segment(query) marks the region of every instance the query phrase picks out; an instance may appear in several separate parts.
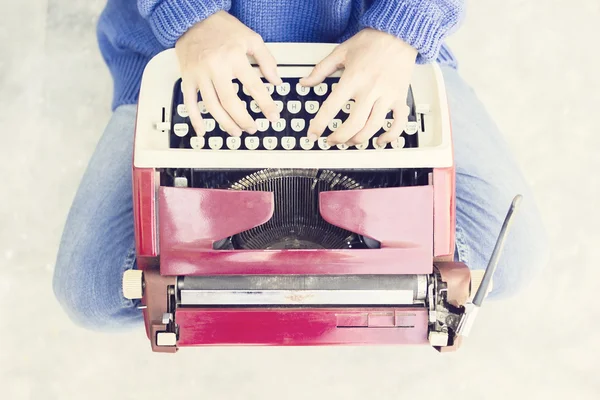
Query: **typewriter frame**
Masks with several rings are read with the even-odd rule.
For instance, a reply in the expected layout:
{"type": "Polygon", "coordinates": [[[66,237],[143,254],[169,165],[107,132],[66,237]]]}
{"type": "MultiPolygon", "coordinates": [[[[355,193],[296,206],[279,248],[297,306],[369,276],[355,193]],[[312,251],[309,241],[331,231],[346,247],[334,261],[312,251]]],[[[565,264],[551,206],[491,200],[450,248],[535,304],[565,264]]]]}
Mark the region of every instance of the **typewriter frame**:
{"type": "MultiPolygon", "coordinates": [[[[168,125],[173,84],[180,76],[174,50],[167,50],[151,60],[144,73],[137,116],[133,162],[133,194],[137,265],[143,273],[143,296],[141,300],[147,334],[154,351],[173,352],[183,346],[244,344],[285,345],[381,344],[430,344],[440,350],[454,350],[461,341],[457,335],[439,341],[439,321],[449,316],[458,322],[470,292],[470,272],[464,264],[453,262],[455,231],[455,172],[453,162],[450,121],[441,71],[436,64],[415,67],[415,100],[425,89],[433,100],[429,104],[440,117],[430,129],[436,134],[420,148],[361,152],[361,168],[432,167],[429,186],[358,190],[322,193],[320,207],[322,217],[332,224],[378,239],[382,248],[366,250],[250,250],[216,251],[211,248],[214,241],[265,222],[272,214],[273,203],[269,193],[185,188],[160,187],[160,168],[186,167],[203,168],[299,168],[310,162],[311,168],[337,168],[355,165],[344,152],[246,151],[241,158],[231,151],[168,149],[168,125]],[[178,308],[178,284],[183,276],[293,275],[301,274],[332,275],[391,274],[427,276],[427,307],[382,306],[345,308],[335,307],[258,307],[178,308]],[[405,205],[414,212],[390,219],[380,204],[390,201],[405,205]],[[196,205],[196,215],[181,211],[183,202],[196,205]],[[361,217],[340,210],[370,210],[361,217]],[[406,226],[397,222],[402,219],[410,221],[406,226]],[[225,203],[230,211],[224,212],[225,203]]],[[[323,58],[336,46],[327,44],[279,44],[267,44],[280,66],[311,66],[323,58]]]]}

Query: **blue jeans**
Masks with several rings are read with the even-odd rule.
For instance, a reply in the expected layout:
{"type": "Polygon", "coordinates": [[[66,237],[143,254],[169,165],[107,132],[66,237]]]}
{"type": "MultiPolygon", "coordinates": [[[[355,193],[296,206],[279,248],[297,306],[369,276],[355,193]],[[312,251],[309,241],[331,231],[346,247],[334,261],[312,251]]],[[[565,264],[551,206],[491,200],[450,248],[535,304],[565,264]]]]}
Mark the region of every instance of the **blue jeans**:
{"type": "MultiPolygon", "coordinates": [[[[132,207],[131,159],[136,108],[132,105],[118,107],[114,113],[96,149],[78,190],[67,220],[58,254],[53,284],[56,297],[71,318],[78,324],[92,329],[111,330],[139,324],[143,318],[134,301],[123,298],[121,283],[123,271],[136,267],[132,207]]],[[[453,68],[442,68],[446,82],[452,121],[456,168],[457,223],[456,230],[456,258],[475,270],[485,268],[495,244],[500,228],[513,196],[520,193],[524,198],[511,230],[494,279],[494,288],[489,298],[499,298],[513,295],[525,287],[546,263],[547,243],[545,234],[533,196],[503,137],[474,93],[453,68]]]]}

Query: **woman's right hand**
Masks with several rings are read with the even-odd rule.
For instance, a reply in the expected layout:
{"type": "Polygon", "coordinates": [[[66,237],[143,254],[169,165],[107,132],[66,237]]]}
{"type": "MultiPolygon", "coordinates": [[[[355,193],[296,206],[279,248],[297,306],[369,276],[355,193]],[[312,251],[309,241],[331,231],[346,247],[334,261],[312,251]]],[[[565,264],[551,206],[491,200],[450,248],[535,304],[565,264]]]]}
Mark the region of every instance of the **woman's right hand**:
{"type": "Polygon", "coordinates": [[[181,70],[184,103],[195,131],[200,136],[205,135],[205,128],[197,100],[197,93],[199,89],[206,109],[231,136],[240,136],[243,131],[253,134],[258,130],[256,124],[235,91],[231,80],[237,78],[256,102],[267,119],[273,122],[279,118],[279,112],[265,85],[249,62],[247,56],[253,56],[265,78],[274,85],[280,85],[282,82],[278,75],[276,62],[265,45],[260,35],[248,28],[237,19],[224,11],[220,11],[191,27],[177,42],[175,47],[181,70]]]}

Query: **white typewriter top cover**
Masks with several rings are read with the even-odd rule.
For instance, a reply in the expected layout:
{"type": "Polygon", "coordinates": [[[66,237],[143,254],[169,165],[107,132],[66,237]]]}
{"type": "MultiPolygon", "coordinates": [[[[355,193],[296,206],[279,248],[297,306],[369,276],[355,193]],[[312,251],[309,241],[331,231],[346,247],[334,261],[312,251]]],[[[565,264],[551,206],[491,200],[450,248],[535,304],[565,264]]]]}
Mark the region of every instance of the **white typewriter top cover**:
{"type": "MultiPolygon", "coordinates": [[[[426,113],[423,118],[426,130],[422,131],[419,124],[419,146],[412,148],[396,148],[374,149],[359,151],[254,150],[249,151],[175,148],[170,148],[169,129],[165,127],[170,125],[174,85],[180,78],[180,71],[175,51],[171,48],[155,56],[148,64],[143,74],[137,115],[134,154],[134,166],[140,168],[197,168],[201,169],[228,168],[403,168],[441,168],[453,166],[450,117],[442,74],[438,64],[416,65],[411,82],[414,100],[417,106],[426,113]]],[[[336,44],[288,43],[267,43],[268,47],[277,61],[281,78],[307,76],[314,66],[330,53],[336,44]]],[[[340,76],[340,70],[331,77],[340,76]]],[[[250,57],[251,64],[255,65],[255,61],[250,57]]]]}

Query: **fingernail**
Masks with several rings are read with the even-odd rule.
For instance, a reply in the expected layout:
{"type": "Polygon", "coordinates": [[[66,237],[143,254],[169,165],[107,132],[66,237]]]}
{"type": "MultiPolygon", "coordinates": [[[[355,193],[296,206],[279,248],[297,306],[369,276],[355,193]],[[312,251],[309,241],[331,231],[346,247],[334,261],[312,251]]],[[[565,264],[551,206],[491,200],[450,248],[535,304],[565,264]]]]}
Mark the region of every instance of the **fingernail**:
{"type": "Polygon", "coordinates": [[[268,118],[272,122],[276,122],[280,117],[279,113],[271,113],[268,118]]]}
{"type": "Polygon", "coordinates": [[[317,140],[317,136],[315,134],[311,133],[307,135],[308,140],[312,142],[315,142],[317,140]]]}
{"type": "Polygon", "coordinates": [[[247,133],[252,135],[256,133],[257,129],[252,127],[252,128],[247,129],[246,131],[247,133]]]}

